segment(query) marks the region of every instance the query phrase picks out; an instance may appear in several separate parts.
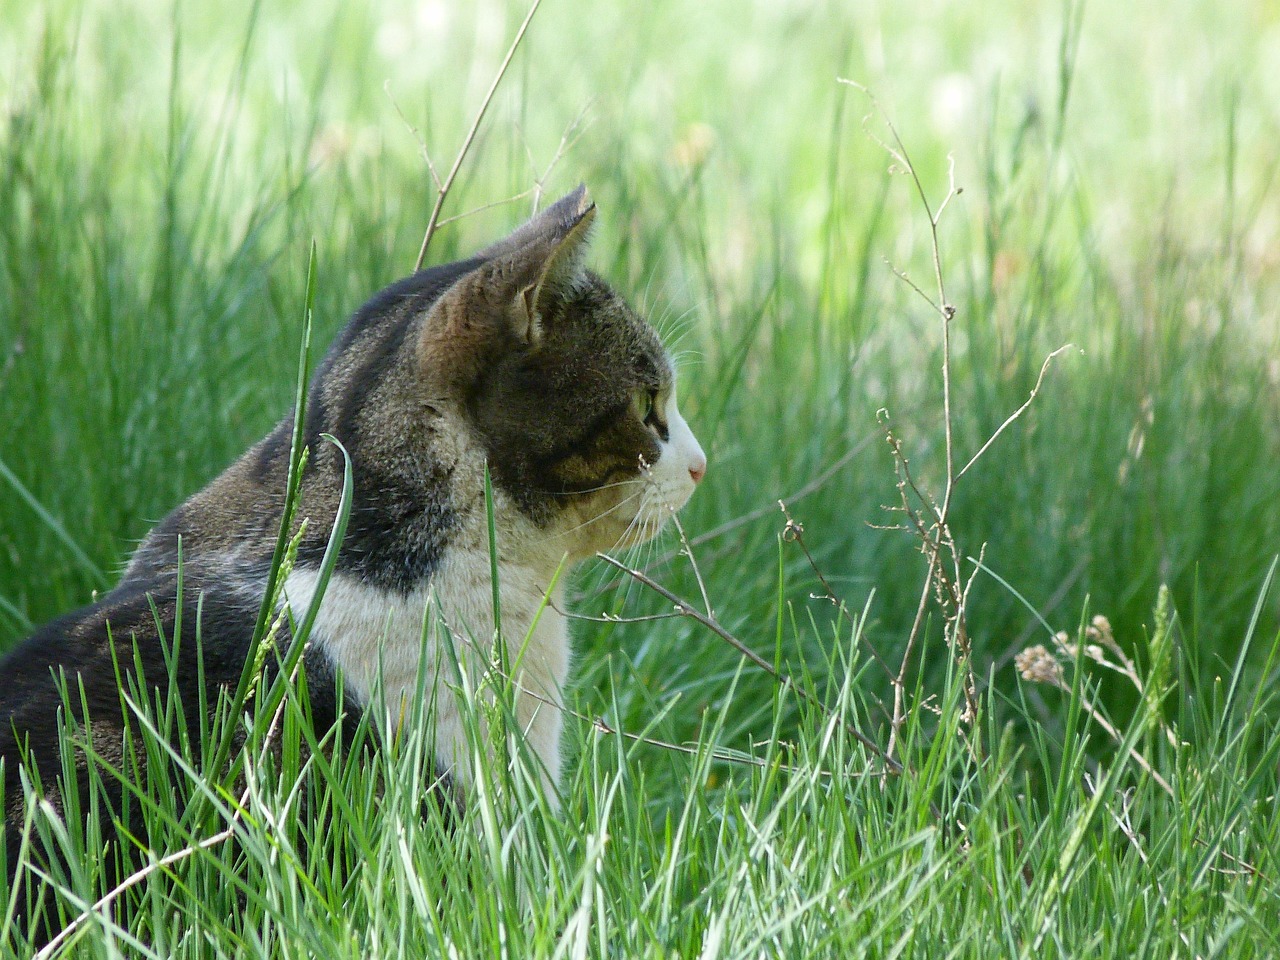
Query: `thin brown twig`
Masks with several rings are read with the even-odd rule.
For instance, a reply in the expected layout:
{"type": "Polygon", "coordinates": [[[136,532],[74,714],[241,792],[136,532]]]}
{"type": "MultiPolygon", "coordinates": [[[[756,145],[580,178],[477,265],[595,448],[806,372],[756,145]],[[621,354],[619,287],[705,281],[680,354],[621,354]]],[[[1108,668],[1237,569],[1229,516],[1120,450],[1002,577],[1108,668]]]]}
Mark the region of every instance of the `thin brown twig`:
{"type": "MultiPolygon", "coordinates": [[[[873,432],[862,439],[826,468],[816,477],[783,499],[793,503],[808,497],[821,489],[879,435],[873,432]]],[[[696,547],[726,535],[748,524],[771,514],[775,508],[772,504],[766,507],[761,507],[722,523],[689,539],[689,544],[696,547]]],[[[661,567],[683,553],[682,547],[667,552],[644,564],[640,569],[646,571],[661,567]]],[[[601,593],[615,588],[620,581],[616,579],[603,584],[595,593],[601,593]]]]}
{"type": "MultiPolygon", "coordinates": [[[[251,787],[246,785],[239,798],[226,827],[194,844],[189,845],[151,862],[132,872],[75,917],[34,956],[33,960],[46,960],[91,917],[107,909],[124,893],[157,872],[229,840],[234,834],[236,826],[242,817],[251,794],[251,787]]],[[[287,702],[286,696],[277,705],[264,735],[262,753],[264,759],[274,739],[287,702]]],[[[290,682],[295,684],[303,661],[300,656],[290,675],[290,682]]],[[[134,710],[141,709],[134,704],[134,710]]]]}
{"type": "Polygon", "coordinates": [[[783,542],[794,542],[799,546],[812,570],[824,589],[826,595],[815,598],[826,600],[838,608],[844,608],[843,601],[837,596],[830,584],[817,565],[804,540],[804,526],[792,517],[784,501],[780,499],[777,503],[786,520],[782,535],[783,542]]]}
{"type": "Polygon", "coordinates": [[[428,149],[425,139],[417,126],[410,122],[390,90],[390,82],[389,78],[383,85],[384,92],[403,124],[418,143],[423,158],[427,166],[437,190],[441,189],[442,185],[428,149]]]}
{"type": "Polygon", "coordinates": [[[92,916],[108,908],[118,897],[156,872],[224,842],[234,835],[236,821],[234,819],[227,827],[193,845],[184,847],[150,863],[131,874],[75,917],[52,939],[34,955],[33,960],[46,960],[92,916]]]}
{"type": "Polygon", "coordinates": [[[893,678],[894,696],[894,711],[891,723],[890,749],[896,747],[898,733],[906,718],[906,672],[920,636],[930,595],[935,594],[939,605],[954,628],[954,635],[960,655],[968,669],[966,680],[966,715],[976,716],[976,686],[973,682],[966,627],[962,618],[964,597],[959,593],[952,578],[946,572],[942,561],[944,549],[956,556],[955,543],[936,503],[920,489],[911,473],[908,459],[902,451],[900,442],[892,430],[886,428],[885,436],[893,454],[901,506],[896,508],[905,515],[927,558],[928,566],[922,586],[916,614],[902,657],[897,675],[893,678]],[[922,510],[928,510],[933,516],[929,523],[925,522],[922,510]],[[915,497],[920,507],[913,507],[909,494],[915,497]]]}
{"type": "Polygon", "coordinates": [[[465,219],[484,211],[516,202],[529,196],[535,191],[532,187],[521,192],[497,201],[493,201],[471,209],[465,212],[441,219],[437,224],[437,229],[459,220],[465,219]]]}
{"type": "Polygon", "coordinates": [[[1000,435],[1014,422],[1021,417],[1034,401],[1041,387],[1046,373],[1052,360],[1074,345],[1068,343],[1054,350],[1045,358],[1036,381],[1026,401],[1013,412],[995,431],[959,472],[956,476],[957,481],[982,457],[1000,435]]]}
{"type": "MultiPolygon", "coordinates": [[[[842,614],[848,612],[844,603],[835,593],[815,562],[803,540],[803,527],[791,518],[784,503],[780,499],[778,503],[787,519],[788,523],[783,535],[786,540],[789,531],[791,539],[798,543],[805,554],[811,567],[827,592],[826,599],[833,603],[842,614]]],[[[708,617],[715,619],[715,614],[698,564],[677,514],[672,516],[684,548],[682,552],[688,559],[694,573],[708,617]]],[[[866,644],[873,657],[888,671],[888,666],[870,644],[866,644]]],[[[883,704],[876,698],[877,704],[884,713],[883,704]]],[[[682,615],[676,611],[677,616],[682,615]]]]}
{"type": "Polygon", "coordinates": [[[705,583],[682,524],[681,523],[678,514],[672,513],[672,519],[682,545],[682,554],[688,558],[695,577],[707,616],[713,618],[715,614],[711,604],[705,583]]]}
{"type": "MultiPolygon", "coordinates": [[[[787,520],[782,534],[784,541],[796,543],[801,549],[810,567],[826,592],[825,596],[810,595],[817,599],[824,599],[834,604],[841,613],[847,613],[848,608],[843,599],[838,596],[816,563],[804,540],[804,526],[792,517],[784,501],[779,500],[778,504],[787,520]]],[[[864,636],[862,644],[874,660],[890,677],[894,677],[894,671],[870,642],[864,636]]],[[[883,710],[884,704],[877,700],[883,710]]]]}
{"type": "MultiPolygon", "coordinates": [[[[487,669],[509,684],[518,693],[562,714],[585,723],[602,733],[671,751],[694,756],[700,753],[699,745],[679,744],[642,734],[637,734],[611,725],[600,715],[590,716],[527,687],[491,659],[486,665],[487,669]]],[[[728,752],[711,747],[709,753],[712,758],[720,762],[778,769],[787,773],[806,773],[811,772],[786,764],[769,763],[760,758],[736,751],[728,752]]],[[[687,615],[683,613],[671,613],[660,617],[632,618],[637,621],[687,615]]],[[[830,779],[835,774],[826,770],[817,770],[817,776],[830,779]]],[[[462,638],[462,642],[469,647],[474,645],[472,639],[462,638]]],[[[551,605],[557,612],[561,612],[557,607],[551,605]]]]}
{"type": "Polygon", "coordinates": [[[548,605],[563,617],[574,620],[612,624],[629,624],[650,622],[681,618],[681,614],[676,611],[658,614],[630,617],[624,617],[612,614],[606,612],[599,616],[577,613],[562,609],[553,602],[548,601],[548,605]]]}
{"type": "Polygon", "coordinates": [[[956,481],[952,401],[950,328],[957,311],[947,298],[941,259],[939,220],[952,199],[963,191],[956,187],[954,157],[948,156],[948,190],[935,213],[923,184],[897,129],[872,93],[866,87],[840,77],[840,82],[856,87],[868,97],[893,138],[889,144],[867,131],[909,176],[929,221],[932,264],[937,293],[935,301],[901,271],[893,271],[931,306],[941,319],[943,416],[945,456],[945,473],[941,507],[922,495],[912,481],[911,486],[921,503],[928,507],[934,519],[927,526],[908,501],[902,481],[909,478],[900,445],[890,432],[888,437],[899,472],[904,511],[922,535],[922,548],[928,559],[928,568],[917,609],[894,684],[894,707],[890,751],[897,745],[897,734],[906,717],[905,692],[906,677],[925,619],[930,591],[934,592],[950,628],[949,632],[957,661],[965,674],[966,719],[971,723],[977,718],[976,686],[967,627],[964,592],[958,587],[961,582],[959,553],[947,523],[956,481]],[[950,560],[953,571],[950,576],[944,572],[944,553],[950,560]]]}
{"type": "MultiPolygon", "coordinates": [[[[465,212],[440,219],[436,224],[437,230],[451,223],[465,219],[482,212],[531,197],[535,212],[540,202],[544,185],[566,150],[577,139],[569,137],[580,124],[586,113],[585,107],[566,130],[550,161],[540,174],[534,168],[534,185],[518,193],[500,200],[486,203],[465,212]]],[[[435,171],[427,157],[428,165],[435,179],[435,171]]],[[[416,128],[410,127],[416,135],[416,128]]],[[[437,186],[441,185],[436,178],[437,186]]],[[[531,166],[533,161],[530,153],[531,166]]]]}
{"type": "MultiPolygon", "coordinates": [[[[440,214],[449,192],[476,135],[483,118],[530,24],[540,5],[541,0],[533,0],[529,10],[517,33],[478,110],[450,171],[443,183],[436,179],[438,185],[436,198],[414,268],[414,273],[422,268],[430,242],[439,225],[440,214]]],[[[436,173],[432,170],[433,179],[436,173]]]]}
{"type": "Polygon", "coordinates": [[[883,258],[884,262],[899,280],[903,282],[912,290],[935,310],[940,312],[942,308],[903,270],[894,265],[887,257],[883,258]]]}
{"type": "Polygon", "coordinates": [[[589,101],[566,129],[551,159],[540,176],[526,142],[526,151],[534,177],[535,185],[532,189],[533,195],[533,204],[535,211],[540,202],[544,184],[567,150],[575,144],[580,134],[575,135],[578,128],[582,123],[593,104],[589,101]]]}
{"type": "MultiPolygon", "coordinates": [[[[527,687],[490,659],[485,668],[510,685],[514,691],[564,715],[585,723],[605,734],[618,736],[628,740],[688,755],[698,755],[701,749],[696,745],[678,744],[641,734],[637,734],[611,725],[600,715],[590,716],[527,687]]],[[[762,759],[735,751],[728,752],[711,747],[710,756],[717,761],[777,769],[787,773],[805,773],[810,772],[787,764],[769,763],[762,759]]],[[[605,619],[605,622],[638,622],[688,616],[683,610],[672,613],[649,617],[605,619]]],[[[579,619],[598,620],[597,618],[565,613],[548,599],[548,605],[562,615],[579,619]]],[[[831,771],[818,770],[817,775],[826,779],[835,776],[831,771]]],[[[461,643],[474,649],[474,641],[462,636],[461,643]]]]}
{"type": "MultiPolygon", "coordinates": [[[[695,745],[674,743],[612,727],[601,716],[591,717],[568,708],[562,708],[563,712],[582,721],[589,723],[593,728],[606,735],[618,736],[628,740],[695,757],[701,753],[701,748],[695,745]]],[[[786,764],[770,763],[762,758],[739,752],[728,752],[717,750],[713,746],[708,753],[714,759],[721,762],[776,769],[786,773],[815,773],[819,778],[830,779],[835,775],[827,770],[808,771],[786,764]]],[[[842,770],[841,776],[848,775],[842,770]]]]}
{"type": "MultiPolygon", "coordinates": [[[[700,746],[686,743],[679,744],[642,734],[638,734],[610,725],[601,715],[589,716],[517,685],[517,689],[544,704],[558,710],[565,715],[586,723],[601,733],[691,756],[697,756],[701,751],[700,746]]],[[[738,751],[728,752],[711,747],[708,754],[719,762],[776,769],[786,773],[809,773],[813,772],[786,764],[770,763],[763,759],[738,751]]],[[[834,776],[834,772],[819,769],[815,772],[818,777],[829,779],[834,776]]],[[[779,745],[787,745],[779,741],[779,745]]]]}
{"type": "MultiPolygon", "coordinates": [[[[843,454],[816,477],[782,499],[793,503],[808,497],[821,489],[841,470],[859,454],[876,438],[877,434],[873,433],[865,437],[843,454]]],[[[716,539],[749,523],[771,514],[774,508],[772,504],[725,522],[691,538],[690,543],[694,546],[716,539]]],[[[647,565],[646,569],[666,562],[679,555],[679,551],[675,551],[647,565]]]]}

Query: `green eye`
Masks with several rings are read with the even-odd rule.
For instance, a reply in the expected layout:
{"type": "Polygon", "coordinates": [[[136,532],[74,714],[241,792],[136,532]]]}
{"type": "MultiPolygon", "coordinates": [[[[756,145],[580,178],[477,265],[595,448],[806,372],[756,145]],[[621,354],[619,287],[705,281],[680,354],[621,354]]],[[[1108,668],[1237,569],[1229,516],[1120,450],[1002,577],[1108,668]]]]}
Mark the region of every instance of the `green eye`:
{"type": "Polygon", "coordinates": [[[656,391],[644,388],[636,390],[633,399],[633,407],[638,418],[644,423],[648,424],[654,415],[654,408],[656,397],[656,391]]]}
{"type": "Polygon", "coordinates": [[[667,425],[658,411],[657,402],[659,395],[659,390],[646,388],[637,390],[634,396],[633,405],[636,415],[643,423],[657,434],[659,438],[665,442],[669,439],[669,433],[667,425]]]}

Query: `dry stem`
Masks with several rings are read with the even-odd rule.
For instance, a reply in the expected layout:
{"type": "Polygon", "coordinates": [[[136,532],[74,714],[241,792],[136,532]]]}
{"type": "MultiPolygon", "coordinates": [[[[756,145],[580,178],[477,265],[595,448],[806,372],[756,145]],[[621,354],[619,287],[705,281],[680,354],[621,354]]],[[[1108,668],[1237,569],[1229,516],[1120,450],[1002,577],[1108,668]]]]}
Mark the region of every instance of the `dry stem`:
{"type": "Polygon", "coordinates": [[[445,180],[441,182],[429,157],[426,158],[429,170],[437,187],[437,195],[414,268],[415,273],[422,268],[430,242],[440,223],[440,215],[445,201],[464,160],[469,151],[484,116],[542,0],[533,0],[529,10],[516,35],[475,116],[472,124],[445,180]]]}
{"type": "MultiPolygon", "coordinates": [[[[865,437],[838,458],[814,478],[782,499],[792,503],[807,497],[820,490],[841,470],[869,445],[877,435],[873,433],[865,437]]],[[[698,546],[721,537],[772,513],[773,505],[759,508],[726,521],[715,527],[689,538],[689,546],[698,546]]],[[[649,561],[639,568],[646,572],[662,566],[686,552],[683,545],[649,561]]],[[[616,588],[621,581],[620,577],[601,585],[594,593],[602,593],[616,588]]]]}
{"type": "Polygon", "coordinates": [[[990,448],[1000,435],[1026,412],[1039,392],[1051,360],[1067,348],[1060,347],[1045,359],[1031,394],[996,430],[960,470],[956,471],[951,370],[951,325],[957,312],[947,297],[938,226],[949,203],[963,191],[956,186],[954,157],[948,155],[948,189],[935,211],[909,153],[894,124],[867,88],[841,77],[840,81],[861,90],[870,100],[874,111],[890,133],[887,140],[868,130],[868,134],[891,156],[894,168],[908,175],[928,219],[935,295],[930,296],[903,271],[891,266],[893,272],[932,308],[939,316],[942,353],[941,363],[945,468],[940,505],[917,486],[899,440],[886,425],[885,435],[893,455],[901,504],[893,509],[906,517],[905,527],[917,536],[928,564],[916,611],[897,673],[893,679],[894,707],[888,753],[895,751],[900,730],[906,718],[906,677],[920,642],[931,595],[944,617],[945,631],[964,676],[965,709],[963,720],[972,725],[978,714],[977,692],[967,620],[968,598],[974,575],[964,582],[961,567],[961,555],[949,525],[950,511],[957,482],[990,448]]]}
{"type": "Polygon", "coordinates": [[[947,299],[939,233],[939,222],[951,200],[963,191],[955,185],[954,157],[948,156],[948,191],[935,212],[918,173],[893,123],[867,88],[847,80],[840,80],[865,92],[889,131],[892,143],[870,134],[893,158],[897,166],[909,176],[929,222],[931,252],[936,299],[929,296],[902,271],[893,270],[937,312],[941,321],[943,413],[945,472],[941,507],[920,492],[911,478],[899,441],[886,429],[886,436],[894,455],[902,508],[920,540],[929,565],[899,669],[894,679],[894,709],[889,752],[895,750],[900,729],[906,718],[905,681],[925,620],[929,595],[933,593],[942,611],[965,679],[965,721],[972,724],[977,718],[976,683],[973,674],[965,611],[966,590],[960,587],[960,555],[947,522],[955,484],[950,327],[957,310],[947,299]],[[913,504],[907,494],[908,486],[917,497],[920,507],[913,504]],[[954,573],[948,574],[945,561],[949,561],[954,573]],[[929,513],[927,522],[922,509],[929,513]]]}
{"type": "MultiPolygon", "coordinates": [[[[195,843],[179,849],[134,871],[92,904],[88,906],[35,954],[33,960],[47,960],[81,926],[92,916],[109,908],[119,896],[157,872],[191,857],[201,851],[215,847],[231,838],[248,802],[251,788],[246,786],[239,798],[227,826],[221,830],[195,843]]],[[[264,759],[273,742],[287,702],[287,696],[277,706],[264,736],[262,758],[264,759]]],[[[290,682],[295,684],[302,661],[300,657],[291,674],[290,682]]],[[[135,711],[140,709],[129,701],[135,711]]]]}

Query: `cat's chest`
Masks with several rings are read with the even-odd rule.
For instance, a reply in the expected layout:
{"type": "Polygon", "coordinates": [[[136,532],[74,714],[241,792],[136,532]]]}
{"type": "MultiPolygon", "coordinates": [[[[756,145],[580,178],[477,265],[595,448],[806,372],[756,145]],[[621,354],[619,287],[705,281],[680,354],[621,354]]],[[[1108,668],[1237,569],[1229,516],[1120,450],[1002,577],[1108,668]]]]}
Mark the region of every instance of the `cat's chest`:
{"type": "MultiPolygon", "coordinates": [[[[456,681],[447,644],[452,642],[460,660],[479,670],[490,660],[494,630],[494,599],[488,550],[447,550],[429,581],[406,593],[387,589],[335,571],[326,589],[313,628],[312,641],[341,672],[348,692],[366,706],[380,687],[388,705],[417,690],[420,674],[430,687],[439,669],[444,682],[456,681]]],[[[499,608],[503,634],[508,647],[508,662],[520,664],[519,683],[537,698],[548,698],[556,702],[567,679],[569,656],[567,630],[556,589],[547,601],[547,590],[555,574],[521,563],[504,563],[499,572],[499,608]]],[[[298,620],[316,596],[317,572],[303,568],[290,572],[284,592],[298,620]]]]}

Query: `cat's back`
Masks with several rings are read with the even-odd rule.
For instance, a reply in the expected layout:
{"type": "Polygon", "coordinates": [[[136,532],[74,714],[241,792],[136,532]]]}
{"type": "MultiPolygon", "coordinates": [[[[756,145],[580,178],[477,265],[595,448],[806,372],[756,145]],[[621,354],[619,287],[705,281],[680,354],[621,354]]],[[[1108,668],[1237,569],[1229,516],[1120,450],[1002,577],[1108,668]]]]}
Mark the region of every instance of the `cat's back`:
{"type": "MultiPolygon", "coordinates": [[[[396,393],[396,370],[405,366],[406,341],[442,293],[482,262],[474,258],[424,269],[375,293],[350,319],[333,342],[314,375],[306,406],[306,443],[312,462],[298,513],[309,520],[299,551],[304,564],[320,560],[341,494],[342,458],[323,438],[326,434],[337,439],[351,456],[362,460],[356,503],[345,546],[347,558],[357,557],[382,540],[392,524],[373,522],[384,515],[402,524],[405,504],[419,501],[433,478],[418,472],[411,491],[396,491],[391,483],[392,471],[381,468],[374,438],[397,432],[395,426],[414,411],[401,409],[394,401],[378,403],[374,393],[396,393]],[[382,422],[367,423],[369,408],[383,411],[382,422]]],[[[278,535],[289,469],[294,417],[288,416],[215,478],[151,529],[130,558],[121,583],[139,582],[172,575],[179,564],[179,540],[185,562],[200,562],[236,579],[252,570],[257,585],[265,588],[265,575],[278,535]]],[[[440,470],[435,481],[448,479],[440,470]]]]}

